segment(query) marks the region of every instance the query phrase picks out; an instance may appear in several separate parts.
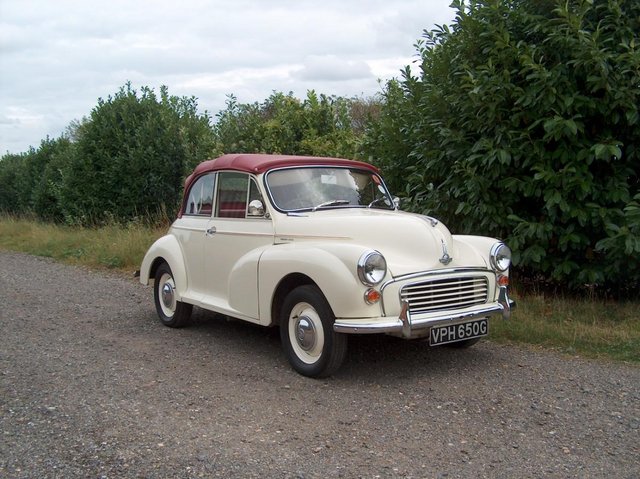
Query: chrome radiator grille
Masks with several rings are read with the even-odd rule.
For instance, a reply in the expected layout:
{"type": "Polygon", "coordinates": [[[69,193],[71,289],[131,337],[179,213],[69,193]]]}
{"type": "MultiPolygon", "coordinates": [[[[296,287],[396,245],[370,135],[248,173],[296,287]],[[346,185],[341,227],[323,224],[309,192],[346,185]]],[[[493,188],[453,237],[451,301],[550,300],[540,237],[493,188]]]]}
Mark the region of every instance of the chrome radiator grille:
{"type": "Polygon", "coordinates": [[[409,284],[403,287],[400,292],[401,300],[407,301],[409,305],[409,311],[414,314],[453,309],[459,309],[487,302],[488,294],[488,282],[485,276],[477,277],[462,277],[432,280],[409,284]]]}

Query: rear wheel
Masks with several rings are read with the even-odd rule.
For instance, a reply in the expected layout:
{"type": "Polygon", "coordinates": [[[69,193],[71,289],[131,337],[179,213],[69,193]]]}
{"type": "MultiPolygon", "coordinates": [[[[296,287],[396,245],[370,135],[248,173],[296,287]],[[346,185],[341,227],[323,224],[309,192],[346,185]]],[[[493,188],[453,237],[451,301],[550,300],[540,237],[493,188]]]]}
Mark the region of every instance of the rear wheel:
{"type": "Polygon", "coordinates": [[[333,331],[333,325],[335,317],[328,303],[319,289],[315,286],[305,285],[295,289],[286,297],[280,315],[280,334],[285,355],[294,369],[301,374],[310,377],[323,377],[331,375],[340,367],[346,355],[347,345],[347,336],[333,331]]]}
{"type": "Polygon", "coordinates": [[[182,302],[176,300],[176,287],[174,278],[171,269],[167,263],[163,263],[156,269],[154,288],[154,300],[158,317],[165,326],[176,328],[186,326],[189,322],[192,310],[192,305],[182,302]]]}

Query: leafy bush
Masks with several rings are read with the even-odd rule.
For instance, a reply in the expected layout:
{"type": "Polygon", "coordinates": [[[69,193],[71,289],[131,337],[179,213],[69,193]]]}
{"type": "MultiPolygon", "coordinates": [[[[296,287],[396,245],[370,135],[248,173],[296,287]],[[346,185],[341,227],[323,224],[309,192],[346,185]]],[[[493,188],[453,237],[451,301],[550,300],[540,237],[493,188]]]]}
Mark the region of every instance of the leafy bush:
{"type": "Polygon", "coordinates": [[[458,11],[454,24],[426,32],[416,46],[420,59],[418,75],[407,69],[401,81],[388,84],[382,114],[383,124],[371,127],[364,151],[373,158],[381,157],[383,166],[392,165],[390,183],[402,187],[413,211],[437,213],[457,231],[495,235],[507,239],[515,253],[515,263],[522,275],[540,275],[576,287],[593,283],[618,288],[637,287],[640,280],[640,225],[638,211],[640,176],[640,49],[640,3],[634,0],[540,1],[489,1],[453,2],[458,11]],[[386,141],[389,135],[398,147],[396,154],[386,141]]]}
{"type": "Polygon", "coordinates": [[[63,181],[63,170],[69,162],[73,154],[72,146],[70,140],[64,136],[56,140],[47,139],[41,143],[40,147],[33,155],[32,166],[24,172],[34,181],[31,190],[31,200],[30,209],[39,217],[48,221],[60,221],[64,218],[60,202],[60,191],[63,181]]]}
{"type": "Polygon", "coordinates": [[[57,191],[61,182],[59,169],[68,162],[71,144],[68,139],[63,137],[53,140],[47,137],[40,145],[38,149],[30,148],[28,152],[17,155],[7,154],[0,160],[0,211],[14,214],[35,213],[42,218],[50,220],[62,219],[58,203],[57,191]]]}
{"type": "Polygon", "coordinates": [[[87,121],[79,127],[73,157],[63,172],[64,178],[60,192],[61,207],[68,222],[81,224],[102,222],[112,220],[123,221],[153,213],[163,206],[173,213],[179,203],[184,177],[193,164],[199,161],[207,148],[213,145],[208,115],[198,115],[195,99],[170,97],[163,86],[159,100],[152,89],[143,87],[139,94],[128,84],[106,100],[100,99],[87,121]]]}
{"type": "Polygon", "coordinates": [[[72,123],[65,135],[55,140],[45,139],[37,150],[32,148],[26,153],[18,155],[6,154],[0,160],[0,211],[16,214],[35,214],[40,218],[51,221],[64,221],[71,224],[90,224],[128,221],[138,217],[146,217],[152,221],[160,216],[173,216],[180,200],[184,178],[196,164],[212,155],[214,138],[208,113],[198,114],[196,98],[170,96],[166,87],[161,87],[159,99],[151,88],[143,87],[139,93],[128,84],[106,100],[100,99],[88,118],[72,123]]]}
{"type": "Polygon", "coordinates": [[[24,187],[25,176],[23,172],[26,161],[27,154],[5,154],[0,162],[0,212],[15,214],[22,212],[24,209],[24,196],[22,192],[24,187]]]}
{"type": "Polygon", "coordinates": [[[317,94],[310,90],[305,100],[275,92],[262,103],[241,104],[231,95],[224,110],[218,114],[216,124],[212,126],[208,114],[198,114],[196,99],[170,96],[165,86],[161,88],[159,99],[151,88],[143,87],[138,93],[127,83],[113,96],[99,100],[89,117],[71,124],[65,135],[56,140],[44,139],[39,148],[20,155],[5,155],[0,161],[0,211],[19,214],[35,213],[42,219],[80,225],[128,221],[141,216],[152,221],[160,214],[163,218],[172,217],[179,203],[184,178],[201,161],[224,153],[259,152],[354,157],[366,123],[380,107],[376,99],[348,99],[317,94]]]}
{"type": "Polygon", "coordinates": [[[309,91],[305,100],[301,101],[290,94],[286,95],[280,92],[275,92],[262,103],[240,104],[233,95],[228,98],[226,109],[217,114],[214,130],[216,138],[216,149],[218,153],[261,153],[294,154],[321,156],[337,156],[351,158],[356,155],[358,138],[362,135],[362,126],[354,121],[366,118],[369,111],[374,111],[378,105],[373,101],[318,95],[313,91],[309,91]]]}

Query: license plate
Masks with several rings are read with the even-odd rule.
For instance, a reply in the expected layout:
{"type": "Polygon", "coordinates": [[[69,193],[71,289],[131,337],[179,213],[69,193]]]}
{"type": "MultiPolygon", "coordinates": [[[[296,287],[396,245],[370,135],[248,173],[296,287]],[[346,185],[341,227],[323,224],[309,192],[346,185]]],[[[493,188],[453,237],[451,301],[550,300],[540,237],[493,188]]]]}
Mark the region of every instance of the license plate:
{"type": "Polygon", "coordinates": [[[433,327],[430,332],[430,345],[433,346],[455,342],[485,336],[488,334],[488,321],[485,317],[485,319],[476,320],[458,324],[437,327],[433,327]]]}

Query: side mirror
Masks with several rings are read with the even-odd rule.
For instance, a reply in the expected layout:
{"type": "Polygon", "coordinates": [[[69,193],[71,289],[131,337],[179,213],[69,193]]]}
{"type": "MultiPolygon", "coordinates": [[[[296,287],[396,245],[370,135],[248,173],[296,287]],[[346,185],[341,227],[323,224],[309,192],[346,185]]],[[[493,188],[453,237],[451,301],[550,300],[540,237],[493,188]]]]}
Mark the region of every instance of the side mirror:
{"type": "Polygon", "coordinates": [[[253,200],[249,203],[248,210],[248,216],[251,217],[263,217],[265,212],[263,203],[259,200],[253,200]]]}
{"type": "Polygon", "coordinates": [[[396,196],[396,197],[393,198],[393,202],[395,209],[400,209],[400,198],[396,196]]]}

